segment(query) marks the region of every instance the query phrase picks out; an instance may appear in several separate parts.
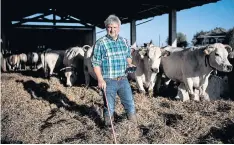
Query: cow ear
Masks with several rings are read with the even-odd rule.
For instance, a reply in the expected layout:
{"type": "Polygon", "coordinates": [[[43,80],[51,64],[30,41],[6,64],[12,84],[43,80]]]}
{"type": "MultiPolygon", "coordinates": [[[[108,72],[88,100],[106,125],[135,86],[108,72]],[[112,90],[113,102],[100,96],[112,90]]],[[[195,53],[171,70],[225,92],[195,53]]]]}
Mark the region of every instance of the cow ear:
{"type": "Polygon", "coordinates": [[[130,48],[135,50],[137,47],[136,42],[134,42],[130,47],[130,48]]]}
{"type": "Polygon", "coordinates": [[[228,55],[229,60],[230,59],[234,59],[234,50],[232,53],[231,51],[228,55]]]}
{"type": "Polygon", "coordinates": [[[232,48],[230,45],[224,45],[226,50],[228,51],[228,53],[232,52],[233,49],[232,48]]]}
{"type": "Polygon", "coordinates": [[[161,50],[161,55],[162,57],[166,57],[170,55],[170,52],[166,50],[162,49],[161,50]]]}
{"type": "Polygon", "coordinates": [[[152,39],[149,44],[151,44],[149,45],[153,44],[152,39]]]}
{"type": "Polygon", "coordinates": [[[149,44],[149,48],[150,47],[154,46],[153,43],[152,39],[149,44]]]}
{"type": "Polygon", "coordinates": [[[206,55],[210,55],[212,51],[213,52],[215,49],[215,48],[210,46],[209,46],[203,51],[206,55]]]}

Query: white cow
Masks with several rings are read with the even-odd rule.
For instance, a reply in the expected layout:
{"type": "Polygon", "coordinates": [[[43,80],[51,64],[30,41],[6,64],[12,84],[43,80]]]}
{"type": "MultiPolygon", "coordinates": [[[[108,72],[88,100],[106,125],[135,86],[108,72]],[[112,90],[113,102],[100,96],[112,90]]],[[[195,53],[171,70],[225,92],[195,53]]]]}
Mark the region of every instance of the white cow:
{"type": "Polygon", "coordinates": [[[73,47],[66,50],[65,53],[63,61],[64,67],[65,68],[61,69],[62,72],[63,70],[65,75],[66,81],[66,86],[70,87],[71,86],[74,84],[77,79],[77,69],[79,69],[80,65],[79,67],[79,62],[82,61],[83,61],[84,57],[84,47],[86,47],[86,45],[83,47],[73,47]]]}
{"type": "Polygon", "coordinates": [[[208,84],[208,79],[210,74],[213,70],[217,70],[226,72],[230,72],[232,70],[232,66],[227,58],[228,54],[231,50],[231,46],[220,44],[221,43],[217,43],[206,46],[199,49],[192,50],[188,49],[171,53],[169,57],[162,58],[162,65],[164,72],[166,76],[173,80],[181,83],[178,89],[178,96],[184,101],[189,100],[188,95],[182,95],[188,91],[190,97],[195,100],[199,101],[201,96],[206,100],[210,100],[209,96],[207,95],[206,91],[208,84]]]}
{"type": "Polygon", "coordinates": [[[63,59],[65,51],[66,50],[53,50],[49,49],[51,50],[47,50],[42,53],[41,54],[41,65],[40,63],[37,67],[39,70],[42,67],[44,69],[45,77],[48,77],[47,67],[49,70],[49,77],[52,76],[53,73],[55,68],[61,68],[61,67],[63,64],[63,59]]]}
{"type": "Polygon", "coordinates": [[[13,71],[11,70],[16,71],[18,68],[19,70],[19,65],[20,59],[19,55],[15,54],[13,54],[9,56],[6,60],[7,60],[7,63],[9,70],[10,70],[13,71]]]}
{"type": "Polygon", "coordinates": [[[145,42],[145,46],[143,48],[136,50],[137,49],[135,43],[131,48],[135,49],[132,53],[133,63],[137,68],[134,74],[129,77],[132,78],[135,80],[136,80],[138,88],[141,93],[145,93],[145,91],[144,87],[148,88],[148,92],[151,93],[153,92],[154,84],[155,86],[156,76],[159,71],[159,68],[161,60],[161,58],[166,56],[169,55],[169,51],[165,51],[165,50],[160,48],[153,45],[151,40],[151,42],[147,44],[145,42]]]}
{"type": "Polygon", "coordinates": [[[27,55],[24,53],[22,53],[18,55],[19,57],[19,63],[18,61],[19,65],[18,65],[20,70],[22,70],[23,66],[25,71],[26,69],[26,65],[28,58],[27,60],[27,55]]]}
{"type": "Polygon", "coordinates": [[[34,52],[32,52],[31,60],[31,64],[34,68],[35,69],[37,64],[39,60],[39,56],[38,53],[34,52]]]}

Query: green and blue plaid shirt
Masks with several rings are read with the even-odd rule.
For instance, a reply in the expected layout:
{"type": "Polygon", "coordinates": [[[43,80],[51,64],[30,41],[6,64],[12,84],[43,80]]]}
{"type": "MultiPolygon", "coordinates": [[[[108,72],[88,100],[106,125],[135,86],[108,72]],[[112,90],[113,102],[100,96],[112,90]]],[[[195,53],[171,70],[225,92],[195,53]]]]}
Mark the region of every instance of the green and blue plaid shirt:
{"type": "Polygon", "coordinates": [[[131,58],[131,50],[127,40],[119,36],[117,39],[118,40],[114,40],[108,35],[106,35],[98,40],[94,46],[93,53],[91,60],[93,67],[98,66],[100,66],[102,72],[103,78],[115,78],[123,76],[126,76],[127,62],[127,58],[131,58]]]}

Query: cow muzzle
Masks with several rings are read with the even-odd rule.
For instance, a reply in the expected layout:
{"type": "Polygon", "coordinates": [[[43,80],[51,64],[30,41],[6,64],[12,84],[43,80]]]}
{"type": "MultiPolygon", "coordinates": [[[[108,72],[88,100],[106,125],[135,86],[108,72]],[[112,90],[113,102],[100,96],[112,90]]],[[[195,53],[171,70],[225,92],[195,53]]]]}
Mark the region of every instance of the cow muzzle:
{"type": "Polygon", "coordinates": [[[151,68],[151,71],[155,73],[158,73],[159,71],[159,69],[155,68],[151,68]]]}
{"type": "Polygon", "coordinates": [[[72,86],[71,83],[66,83],[67,88],[68,87],[71,87],[72,86]]]}
{"type": "Polygon", "coordinates": [[[231,65],[226,65],[226,70],[229,72],[231,72],[233,68],[233,66],[231,65]]]}

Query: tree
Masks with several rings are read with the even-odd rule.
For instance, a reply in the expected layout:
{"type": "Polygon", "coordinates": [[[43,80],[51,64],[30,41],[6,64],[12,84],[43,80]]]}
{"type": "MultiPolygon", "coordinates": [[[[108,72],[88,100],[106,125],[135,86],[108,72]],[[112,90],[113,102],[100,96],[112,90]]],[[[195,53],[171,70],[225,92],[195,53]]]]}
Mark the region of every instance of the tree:
{"type": "Polygon", "coordinates": [[[187,47],[188,45],[187,39],[185,34],[184,34],[180,32],[178,33],[177,34],[177,46],[180,47],[187,47]]]}
{"type": "Polygon", "coordinates": [[[197,38],[199,36],[204,35],[208,32],[206,32],[202,30],[203,31],[198,32],[194,35],[192,40],[192,44],[195,45],[198,43],[197,38]]]}
{"type": "Polygon", "coordinates": [[[224,42],[224,44],[228,44],[229,45],[234,49],[234,27],[232,28],[227,32],[224,42]]]}
{"type": "Polygon", "coordinates": [[[217,27],[209,31],[202,31],[198,32],[193,36],[192,43],[194,46],[197,45],[201,45],[203,40],[200,36],[205,35],[210,36],[225,35],[226,35],[227,32],[226,29],[219,27],[217,27]]]}
{"type": "MultiPolygon", "coordinates": [[[[180,32],[178,32],[177,35],[177,47],[187,47],[188,45],[187,39],[185,34],[184,34],[180,32]]],[[[166,42],[168,44],[169,44],[169,40],[167,37],[166,42]]]]}

